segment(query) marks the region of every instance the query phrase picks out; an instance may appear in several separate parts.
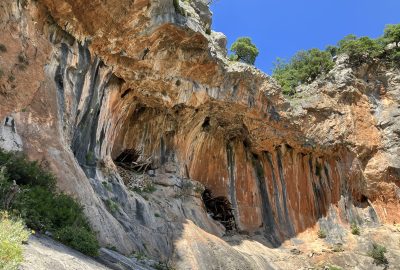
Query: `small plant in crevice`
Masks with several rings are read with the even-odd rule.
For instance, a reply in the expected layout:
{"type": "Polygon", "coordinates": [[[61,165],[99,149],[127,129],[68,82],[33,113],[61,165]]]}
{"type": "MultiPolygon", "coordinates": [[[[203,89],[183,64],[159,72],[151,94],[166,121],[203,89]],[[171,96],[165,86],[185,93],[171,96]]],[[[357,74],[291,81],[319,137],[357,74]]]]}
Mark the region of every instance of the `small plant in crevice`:
{"type": "Polygon", "coordinates": [[[7,49],[5,45],[0,43],[0,53],[4,53],[7,52],[7,49]]]}
{"type": "Polygon", "coordinates": [[[15,77],[13,75],[9,75],[8,78],[9,83],[10,82],[14,82],[15,81],[15,77]]]}
{"type": "Polygon", "coordinates": [[[327,237],[327,233],[326,230],[322,229],[321,229],[317,232],[318,238],[323,239],[327,237]]]}
{"type": "Polygon", "coordinates": [[[133,254],[133,258],[134,256],[138,261],[142,261],[146,259],[147,258],[145,254],[142,252],[136,252],[133,254]]]}
{"type": "Polygon", "coordinates": [[[105,202],[106,205],[108,210],[113,214],[117,213],[119,209],[118,203],[111,199],[107,199],[105,202]]]}
{"type": "Polygon", "coordinates": [[[148,184],[144,187],[143,192],[148,193],[152,193],[156,191],[157,189],[154,184],[150,183],[151,184],[148,184]]]}
{"type": "Polygon", "coordinates": [[[387,251],[386,247],[383,246],[376,243],[374,243],[372,244],[372,248],[368,253],[368,255],[374,259],[374,263],[377,265],[388,265],[389,263],[385,255],[385,254],[387,251]]]}
{"type": "Polygon", "coordinates": [[[93,151],[88,151],[85,157],[87,163],[89,164],[93,164],[96,160],[95,155],[93,151]]]}
{"type": "Polygon", "coordinates": [[[354,235],[358,235],[358,237],[361,233],[360,227],[354,222],[351,224],[351,233],[354,235]]]}
{"type": "Polygon", "coordinates": [[[197,185],[196,186],[194,189],[194,191],[196,194],[200,194],[200,195],[204,192],[205,188],[203,186],[197,185]]]}
{"type": "Polygon", "coordinates": [[[135,192],[139,194],[146,193],[152,193],[156,191],[157,189],[153,183],[146,183],[144,187],[134,187],[131,189],[135,192]]]}
{"type": "Polygon", "coordinates": [[[112,185],[109,183],[105,181],[102,181],[102,184],[103,186],[106,190],[111,192],[112,190],[112,185]]]}
{"type": "Polygon", "coordinates": [[[183,16],[186,16],[185,11],[180,5],[180,1],[178,0],[173,0],[173,4],[176,12],[177,13],[183,16]]]}
{"type": "Polygon", "coordinates": [[[18,58],[17,56],[18,62],[17,67],[21,70],[23,71],[26,70],[26,69],[29,64],[29,62],[26,56],[22,51],[18,56],[18,58]]]}
{"type": "Polygon", "coordinates": [[[335,265],[332,265],[328,266],[328,269],[331,270],[342,270],[344,269],[340,267],[335,265]]]}
{"type": "Polygon", "coordinates": [[[343,244],[339,243],[338,243],[334,245],[333,244],[332,251],[335,252],[342,252],[344,251],[343,244]]]}

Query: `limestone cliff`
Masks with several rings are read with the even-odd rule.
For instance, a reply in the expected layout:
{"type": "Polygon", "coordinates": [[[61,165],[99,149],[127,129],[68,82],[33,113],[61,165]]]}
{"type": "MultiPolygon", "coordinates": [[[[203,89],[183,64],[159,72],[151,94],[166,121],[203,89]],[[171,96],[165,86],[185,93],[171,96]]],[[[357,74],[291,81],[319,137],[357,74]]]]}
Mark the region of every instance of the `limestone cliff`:
{"type": "MultiPolygon", "coordinates": [[[[226,60],[226,41],[222,33],[210,32],[211,16],[205,0],[181,1],[179,10],[172,0],[123,0],[119,1],[49,0],[27,1],[4,0],[0,5],[0,42],[8,49],[0,54],[0,119],[6,119],[0,128],[0,146],[23,150],[33,159],[45,161],[57,176],[60,189],[73,195],[81,201],[102,245],[115,247],[122,253],[142,252],[181,269],[292,269],[283,262],[277,263],[271,259],[277,256],[273,248],[302,233],[315,229],[317,224],[329,232],[326,241],[332,243],[345,241],[349,223],[354,222],[366,226],[400,222],[398,207],[400,198],[399,121],[400,72],[378,64],[366,64],[355,69],[344,55],[337,60],[335,68],[326,76],[300,89],[299,97],[287,100],[273,79],[252,67],[226,60]],[[208,215],[200,195],[205,187],[215,196],[222,196],[232,205],[235,231],[227,233],[225,227],[208,215]],[[151,161],[147,170],[127,170],[123,163],[126,158],[133,162],[151,161]],[[156,190],[152,193],[144,191],[149,187],[156,190]]],[[[311,262],[299,260],[294,265],[303,266],[311,262]]]]}

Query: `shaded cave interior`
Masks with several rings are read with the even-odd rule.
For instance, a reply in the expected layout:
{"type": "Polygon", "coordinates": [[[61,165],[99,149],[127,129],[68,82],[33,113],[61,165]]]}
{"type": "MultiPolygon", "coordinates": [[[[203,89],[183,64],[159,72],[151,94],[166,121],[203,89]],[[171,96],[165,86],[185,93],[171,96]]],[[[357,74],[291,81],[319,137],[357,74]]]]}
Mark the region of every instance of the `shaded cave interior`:
{"type": "Polygon", "coordinates": [[[141,151],[134,148],[130,148],[132,149],[126,149],[121,152],[114,160],[114,163],[118,166],[128,170],[140,173],[144,173],[151,169],[152,167],[152,162],[153,164],[151,157],[146,158],[144,157],[143,156],[141,151]]]}
{"type": "Polygon", "coordinates": [[[226,197],[222,196],[214,197],[210,189],[206,188],[202,194],[202,199],[206,208],[207,212],[212,218],[220,223],[225,227],[227,232],[232,232],[237,230],[237,228],[232,206],[230,202],[226,197]]]}

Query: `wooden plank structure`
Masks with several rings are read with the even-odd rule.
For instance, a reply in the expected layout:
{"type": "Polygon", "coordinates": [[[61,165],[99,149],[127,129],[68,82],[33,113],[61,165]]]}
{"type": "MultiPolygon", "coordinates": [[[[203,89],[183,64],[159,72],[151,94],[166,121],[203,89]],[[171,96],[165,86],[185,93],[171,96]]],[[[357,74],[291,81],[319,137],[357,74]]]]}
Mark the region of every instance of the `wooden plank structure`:
{"type": "Polygon", "coordinates": [[[211,190],[205,189],[202,195],[202,199],[206,207],[207,211],[213,219],[219,222],[225,227],[227,231],[232,231],[237,229],[235,218],[233,212],[232,205],[226,197],[222,196],[217,197],[213,197],[211,190]]]}
{"type": "Polygon", "coordinates": [[[134,149],[125,149],[114,161],[116,165],[128,170],[139,172],[145,172],[150,169],[150,168],[152,164],[152,158],[150,157],[147,158],[143,157],[142,152],[138,150],[134,149]]]}

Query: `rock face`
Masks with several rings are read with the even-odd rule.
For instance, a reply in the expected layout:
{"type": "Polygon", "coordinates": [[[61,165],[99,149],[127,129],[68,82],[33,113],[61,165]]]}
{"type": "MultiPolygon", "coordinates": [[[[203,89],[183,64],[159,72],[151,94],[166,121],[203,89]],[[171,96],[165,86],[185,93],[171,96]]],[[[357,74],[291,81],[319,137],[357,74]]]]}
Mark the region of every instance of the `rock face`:
{"type": "Polygon", "coordinates": [[[24,262],[20,268],[24,270],[29,270],[33,269],[38,270],[56,269],[63,270],[77,269],[88,270],[107,270],[112,269],[105,267],[91,258],[86,256],[50,239],[43,237],[32,236],[29,240],[29,244],[24,247],[24,262]]]}
{"type": "Polygon", "coordinates": [[[211,21],[211,15],[204,1],[180,2],[180,9],[168,0],[107,1],[59,0],[23,1],[4,0],[0,6],[0,26],[3,31],[0,41],[8,50],[0,54],[0,66],[4,74],[0,79],[0,119],[12,116],[14,129],[8,132],[6,124],[0,130],[0,147],[22,148],[32,159],[45,160],[57,176],[60,189],[73,195],[80,200],[103,246],[113,246],[122,253],[140,252],[182,269],[280,269],[277,265],[263,257],[265,246],[276,247],[300,233],[313,229],[317,223],[328,232],[327,242],[345,241],[349,222],[367,226],[400,222],[398,207],[400,197],[399,122],[400,71],[369,63],[355,69],[343,56],[338,60],[335,68],[327,76],[299,89],[299,97],[289,100],[285,99],[276,83],[265,74],[245,64],[229,62],[226,58],[226,37],[214,32],[207,34],[211,21]],[[240,248],[222,238],[226,229],[208,215],[200,198],[204,187],[212,191],[213,195],[226,198],[232,206],[237,229],[233,234],[246,234],[258,242],[240,248]],[[127,170],[124,158],[139,164],[149,164],[151,170],[127,170]]]}

